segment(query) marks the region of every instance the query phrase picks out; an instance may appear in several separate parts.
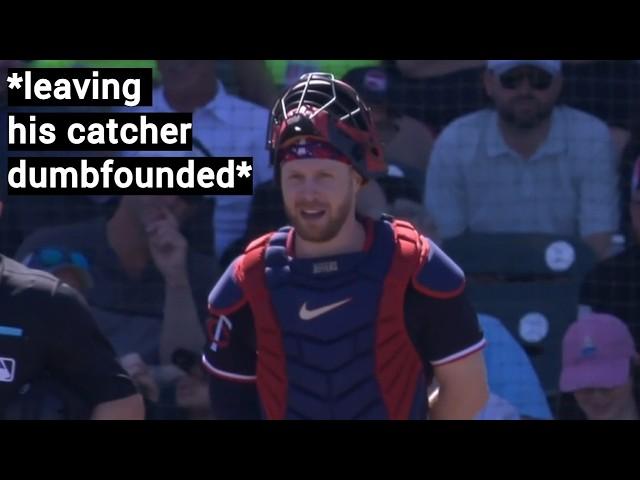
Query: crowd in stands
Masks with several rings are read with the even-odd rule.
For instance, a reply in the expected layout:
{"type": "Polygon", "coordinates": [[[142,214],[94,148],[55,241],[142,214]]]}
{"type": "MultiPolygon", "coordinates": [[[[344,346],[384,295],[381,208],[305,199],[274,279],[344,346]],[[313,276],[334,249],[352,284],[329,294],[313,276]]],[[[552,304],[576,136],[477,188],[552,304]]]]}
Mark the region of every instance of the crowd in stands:
{"type": "MultiPolygon", "coordinates": [[[[54,273],[82,292],[125,367],[145,396],[148,419],[211,419],[206,375],[200,365],[199,353],[206,340],[206,295],[227,266],[255,238],[288,223],[266,148],[269,111],[280,92],[306,72],[327,71],[353,86],[369,106],[384,147],[388,171],[361,191],[357,209],[361,215],[377,217],[384,213],[410,221],[446,251],[462,251],[458,261],[465,271],[488,344],[485,355],[492,397],[478,419],[638,419],[639,393],[640,289],[640,60],[240,60],[80,61],[0,61],[0,77],[13,67],[72,67],[133,66],[154,68],[153,105],[137,112],[192,112],[194,145],[192,152],[155,152],[159,156],[251,156],[254,160],[254,196],[9,196],[0,219],[0,251],[28,265],[54,273]],[[545,292],[565,286],[568,308],[551,312],[555,298],[545,292]],[[525,293],[518,308],[507,305],[513,288],[525,293]],[[526,258],[509,254],[519,243],[531,247],[526,258]]],[[[0,189],[6,189],[8,147],[6,133],[0,136],[0,189]]],[[[6,84],[0,81],[1,131],[7,132],[7,112],[27,110],[7,107],[6,84]]],[[[105,151],[82,154],[102,157],[105,151]]]]}

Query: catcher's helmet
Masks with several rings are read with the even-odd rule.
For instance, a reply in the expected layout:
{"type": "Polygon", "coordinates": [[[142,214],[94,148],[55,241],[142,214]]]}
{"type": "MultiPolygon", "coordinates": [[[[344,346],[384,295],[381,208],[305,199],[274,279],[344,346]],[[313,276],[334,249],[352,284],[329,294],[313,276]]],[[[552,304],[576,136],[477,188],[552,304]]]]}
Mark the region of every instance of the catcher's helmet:
{"type": "Polygon", "coordinates": [[[271,165],[277,164],[279,151],[302,138],[308,138],[329,143],[347,157],[358,173],[366,179],[386,172],[387,168],[383,158],[383,152],[375,126],[370,115],[370,109],[360,98],[354,89],[347,84],[326,73],[310,73],[303,76],[278,99],[271,113],[267,142],[267,146],[271,154],[271,165]]]}

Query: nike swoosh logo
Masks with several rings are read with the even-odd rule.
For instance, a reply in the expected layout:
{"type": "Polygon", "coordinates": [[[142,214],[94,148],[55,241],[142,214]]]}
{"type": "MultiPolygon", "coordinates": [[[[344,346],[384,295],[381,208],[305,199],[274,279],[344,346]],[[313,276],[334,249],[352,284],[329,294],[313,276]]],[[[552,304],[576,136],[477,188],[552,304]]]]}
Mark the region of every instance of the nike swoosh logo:
{"type": "Polygon", "coordinates": [[[307,321],[312,320],[333,310],[351,301],[353,299],[349,298],[339,302],[312,310],[308,310],[305,302],[299,311],[299,315],[301,319],[307,321]]]}

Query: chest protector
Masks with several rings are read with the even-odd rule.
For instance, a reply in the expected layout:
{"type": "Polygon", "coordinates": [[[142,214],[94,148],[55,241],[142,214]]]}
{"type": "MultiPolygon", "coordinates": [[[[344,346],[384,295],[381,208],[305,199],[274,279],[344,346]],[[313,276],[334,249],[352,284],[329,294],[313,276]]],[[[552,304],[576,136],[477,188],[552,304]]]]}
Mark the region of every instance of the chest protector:
{"type": "Polygon", "coordinates": [[[373,230],[373,240],[367,252],[329,261],[295,260],[287,254],[287,240],[291,233],[289,227],[263,237],[249,245],[236,274],[252,310],[255,321],[257,349],[257,386],[264,414],[268,419],[424,419],[426,415],[426,386],[423,364],[408,335],[404,318],[404,297],[412,278],[428,256],[429,244],[408,222],[383,220],[369,225],[373,230]]]}

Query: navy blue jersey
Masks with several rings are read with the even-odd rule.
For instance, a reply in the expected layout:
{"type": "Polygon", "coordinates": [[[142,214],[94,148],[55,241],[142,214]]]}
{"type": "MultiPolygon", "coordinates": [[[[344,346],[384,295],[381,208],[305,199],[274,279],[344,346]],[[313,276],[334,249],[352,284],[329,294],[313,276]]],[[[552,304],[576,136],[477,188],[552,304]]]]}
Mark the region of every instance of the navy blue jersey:
{"type": "Polygon", "coordinates": [[[293,256],[293,229],[284,229],[271,236],[263,248],[264,296],[260,297],[247,289],[244,254],[232,263],[212,291],[209,300],[212,317],[208,327],[210,342],[203,355],[204,365],[211,374],[211,396],[217,418],[370,419],[404,418],[425,419],[427,412],[427,387],[432,379],[433,367],[456,361],[481,349],[484,341],[475,313],[464,293],[464,274],[437,246],[416,234],[415,263],[409,255],[404,263],[397,250],[403,246],[411,252],[412,243],[402,237],[413,228],[402,222],[367,222],[367,242],[362,252],[328,258],[298,259],[293,256]]]}
{"type": "Polygon", "coordinates": [[[31,383],[43,380],[55,382],[85,404],[88,412],[97,404],[126,397],[137,393],[131,380],[117,362],[113,349],[98,329],[85,302],[77,292],[48,273],[29,269],[19,263],[0,255],[0,417],[8,404],[14,401],[31,383]]]}

